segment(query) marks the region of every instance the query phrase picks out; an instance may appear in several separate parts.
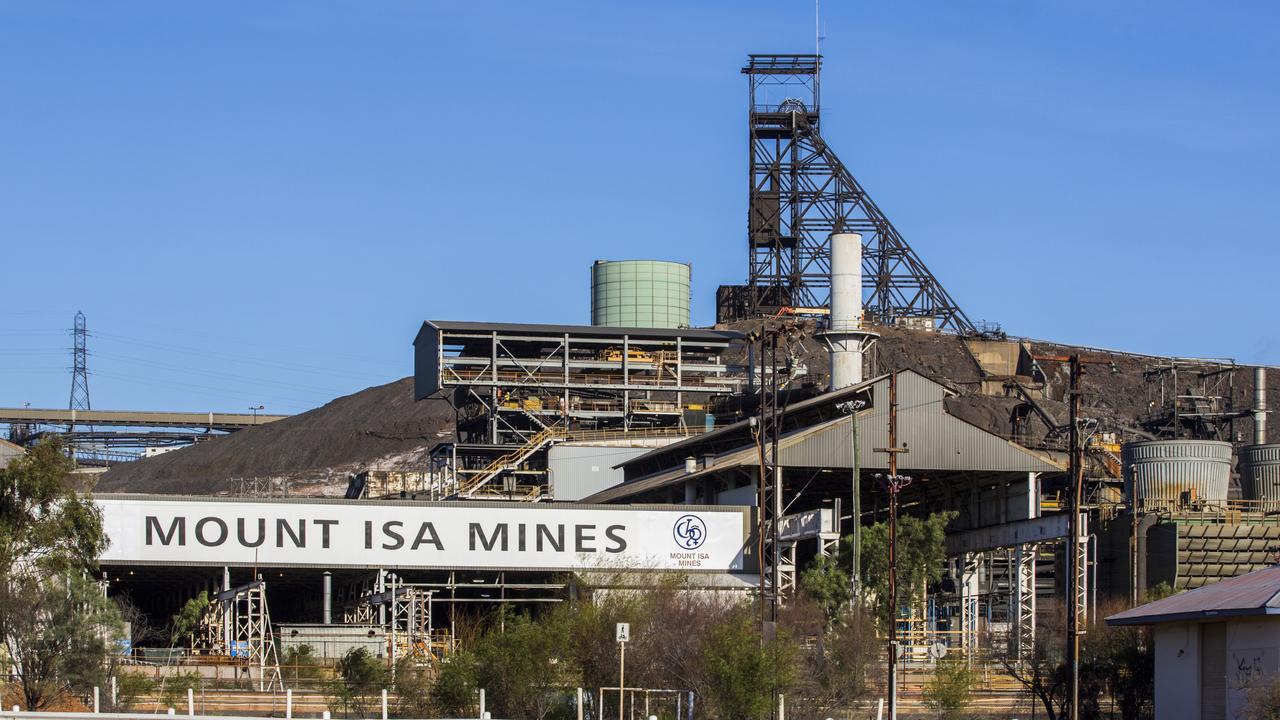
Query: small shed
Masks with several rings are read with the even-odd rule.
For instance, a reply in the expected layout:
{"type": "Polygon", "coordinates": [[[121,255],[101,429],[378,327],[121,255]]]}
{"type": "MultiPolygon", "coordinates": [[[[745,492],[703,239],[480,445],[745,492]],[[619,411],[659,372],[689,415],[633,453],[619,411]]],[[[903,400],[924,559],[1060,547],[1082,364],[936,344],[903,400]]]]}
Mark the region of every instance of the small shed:
{"type": "Polygon", "coordinates": [[[1155,683],[1155,710],[1157,718],[1181,718],[1187,720],[1243,720],[1248,689],[1259,683],[1271,681],[1280,669],[1280,566],[1273,566],[1136,607],[1105,619],[1111,625],[1154,625],[1155,683]]]}

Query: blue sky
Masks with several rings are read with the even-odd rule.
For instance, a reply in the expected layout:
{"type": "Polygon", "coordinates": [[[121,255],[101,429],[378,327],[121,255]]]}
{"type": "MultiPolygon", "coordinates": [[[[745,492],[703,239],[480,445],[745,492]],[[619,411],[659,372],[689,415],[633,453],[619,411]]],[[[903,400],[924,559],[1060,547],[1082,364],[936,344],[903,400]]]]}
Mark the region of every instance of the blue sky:
{"type": "MultiPolygon", "coordinates": [[[[298,411],[360,388],[410,374],[412,336],[425,318],[586,323],[590,261],[644,256],[693,263],[695,322],[710,323],[716,285],[741,282],[745,272],[745,81],[737,71],[749,52],[808,52],[814,47],[812,2],[480,3],[372,2],[0,2],[0,225],[5,301],[0,310],[0,405],[66,406],[69,384],[68,331],[77,308],[88,315],[94,407],[298,411]]],[[[974,1],[878,3],[824,1],[824,135],[970,317],[998,321],[1011,333],[1137,351],[1280,363],[1275,311],[1280,207],[1280,49],[1274,41],[1280,10],[1270,3],[974,1]]]]}

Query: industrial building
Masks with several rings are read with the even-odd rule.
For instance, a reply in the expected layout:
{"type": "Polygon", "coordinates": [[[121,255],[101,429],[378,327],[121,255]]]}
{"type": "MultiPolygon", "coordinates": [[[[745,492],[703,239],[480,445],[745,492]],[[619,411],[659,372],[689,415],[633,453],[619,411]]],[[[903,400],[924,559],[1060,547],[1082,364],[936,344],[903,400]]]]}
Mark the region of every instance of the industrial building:
{"type": "MultiPolygon", "coordinates": [[[[1065,602],[1078,623],[1096,617],[1099,596],[1141,601],[1155,588],[1193,589],[1273,564],[1280,551],[1280,445],[1267,425],[1267,370],[1220,360],[1161,358],[1018,339],[970,320],[820,135],[820,57],[812,55],[752,55],[742,70],[748,81],[749,190],[746,282],[717,289],[715,328],[691,328],[690,266],[661,260],[599,260],[590,266],[590,325],[508,323],[499,318],[425,321],[415,335],[411,403],[449,416],[445,429],[425,422],[361,428],[352,435],[397,443],[390,470],[362,457],[333,470],[345,499],[180,498],[178,506],[220,502],[217,511],[182,521],[159,514],[157,498],[110,497],[121,543],[103,557],[107,586],[161,617],[199,589],[217,591],[204,648],[226,654],[239,641],[258,646],[259,677],[267,683],[267,636],[343,649],[373,636],[388,652],[437,657],[451,647],[450,623],[463,606],[557,603],[615,571],[689,574],[692,587],[750,595],[775,609],[794,597],[798,572],[815,557],[835,552],[840,539],[899,510],[910,515],[949,511],[946,579],[899,607],[905,660],[926,663],[938,645],[1029,656],[1049,600],[1065,602]],[[611,522],[563,520],[569,534],[540,529],[558,512],[566,517],[627,517],[657,525],[625,536],[627,548],[652,543],[644,555],[618,551],[610,564],[540,561],[539,552],[561,553],[571,537],[581,555],[609,546],[611,522]],[[680,544],[690,517],[721,520],[719,556],[680,544]],[[304,556],[294,510],[307,512],[310,543],[322,532],[325,545],[304,556]],[[457,542],[471,554],[479,543],[503,550],[484,559],[442,552],[457,542]],[[924,361],[905,352],[904,336],[937,352],[924,361]],[[527,513],[501,536],[484,522],[527,513]],[[160,550],[179,534],[198,555],[160,550]],[[445,526],[460,528],[457,541],[434,533],[445,526]],[[428,532],[424,517],[448,517],[428,532]]],[[[292,420],[274,419],[220,443],[278,431],[292,420]]],[[[142,462],[178,468],[178,459],[155,458],[142,462]]]]}

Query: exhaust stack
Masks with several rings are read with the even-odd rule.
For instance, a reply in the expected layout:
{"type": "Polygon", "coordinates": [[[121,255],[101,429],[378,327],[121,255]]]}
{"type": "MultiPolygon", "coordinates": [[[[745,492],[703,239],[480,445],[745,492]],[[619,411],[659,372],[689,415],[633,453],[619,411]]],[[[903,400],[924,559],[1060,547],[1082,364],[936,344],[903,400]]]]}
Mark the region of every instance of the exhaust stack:
{"type": "Polygon", "coordinates": [[[1254,445],[1262,445],[1267,443],[1266,422],[1266,369],[1262,367],[1255,368],[1253,413],[1254,425],[1254,445]]]}
{"type": "Polygon", "coordinates": [[[863,354],[878,335],[862,329],[862,235],[855,233],[835,233],[830,236],[831,254],[831,297],[828,329],[821,334],[830,351],[831,376],[831,391],[863,382],[863,354]]]}

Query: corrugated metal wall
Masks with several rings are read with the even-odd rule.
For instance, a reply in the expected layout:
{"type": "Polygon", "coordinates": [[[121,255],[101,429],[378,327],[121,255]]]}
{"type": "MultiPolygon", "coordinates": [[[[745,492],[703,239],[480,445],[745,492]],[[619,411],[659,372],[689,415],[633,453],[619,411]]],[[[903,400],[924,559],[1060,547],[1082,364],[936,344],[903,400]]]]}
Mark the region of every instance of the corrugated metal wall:
{"type": "Polygon", "coordinates": [[[575,501],[623,482],[623,470],[612,467],[625,461],[650,451],[652,447],[611,447],[562,443],[554,446],[548,451],[548,467],[551,473],[552,497],[558,501],[575,501]]]}

